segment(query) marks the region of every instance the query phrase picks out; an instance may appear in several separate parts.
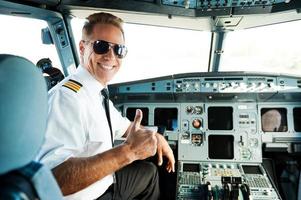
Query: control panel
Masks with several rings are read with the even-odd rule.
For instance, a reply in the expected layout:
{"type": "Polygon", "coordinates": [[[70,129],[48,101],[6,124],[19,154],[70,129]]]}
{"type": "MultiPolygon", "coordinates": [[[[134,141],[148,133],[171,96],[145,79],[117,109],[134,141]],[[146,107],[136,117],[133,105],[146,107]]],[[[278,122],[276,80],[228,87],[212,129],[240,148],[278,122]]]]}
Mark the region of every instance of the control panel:
{"type": "Polygon", "coordinates": [[[250,165],[231,163],[221,163],[201,162],[197,163],[179,162],[178,170],[177,195],[177,200],[192,199],[212,199],[216,200],[221,199],[251,199],[257,200],[261,199],[272,200],[277,200],[281,199],[265,171],[261,165],[250,165]]]}
{"type": "Polygon", "coordinates": [[[200,104],[188,103],[186,104],[181,104],[181,120],[180,131],[178,139],[178,155],[179,159],[192,161],[199,160],[214,160],[218,159],[225,160],[230,160],[236,162],[261,162],[261,136],[257,130],[257,119],[256,104],[250,103],[234,103],[230,104],[224,103],[214,103],[200,104]],[[198,154],[190,152],[203,152],[198,154]]]}
{"type": "Polygon", "coordinates": [[[234,73],[220,73],[216,75],[213,72],[212,74],[206,73],[182,74],[146,80],[144,81],[136,81],[122,84],[118,84],[118,89],[112,85],[112,87],[119,90],[112,90],[113,93],[117,92],[119,94],[144,93],[152,94],[161,93],[166,93],[179,94],[184,93],[197,94],[201,93],[202,94],[210,93],[214,94],[218,93],[233,94],[249,93],[251,94],[258,93],[256,94],[267,93],[276,93],[299,92],[301,91],[301,78],[289,76],[272,75],[268,76],[246,73],[243,75],[238,75],[242,73],[232,72],[234,73]]]}
{"type": "Polygon", "coordinates": [[[256,199],[277,200],[281,198],[263,166],[263,143],[266,150],[280,149],[284,151],[300,152],[298,146],[301,142],[301,77],[274,75],[264,75],[234,72],[228,73],[200,73],[180,74],[132,82],[117,84],[109,86],[111,99],[124,115],[130,120],[134,119],[136,109],[141,109],[143,113],[142,126],[157,126],[163,131],[168,143],[175,147],[173,152],[177,156],[176,199],[256,199]]]}
{"type": "Polygon", "coordinates": [[[275,5],[275,4],[287,2],[288,1],[282,0],[162,0],[162,4],[165,5],[181,7],[188,8],[195,8],[199,9],[210,8],[218,8],[237,7],[245,7],[264,6],[275,5]]]}

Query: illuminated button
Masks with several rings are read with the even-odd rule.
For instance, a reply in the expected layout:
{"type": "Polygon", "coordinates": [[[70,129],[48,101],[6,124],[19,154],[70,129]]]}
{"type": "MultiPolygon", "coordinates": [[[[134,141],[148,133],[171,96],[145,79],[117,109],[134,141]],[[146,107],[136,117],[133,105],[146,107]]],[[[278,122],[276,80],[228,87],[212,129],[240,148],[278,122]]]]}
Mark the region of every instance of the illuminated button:
{"type": "Polygon", "coordinates": [[[194,119],[192,122],[192,126],[197,129],[199,129],[201,127],[202,123],[200,119],[194,119]]]}

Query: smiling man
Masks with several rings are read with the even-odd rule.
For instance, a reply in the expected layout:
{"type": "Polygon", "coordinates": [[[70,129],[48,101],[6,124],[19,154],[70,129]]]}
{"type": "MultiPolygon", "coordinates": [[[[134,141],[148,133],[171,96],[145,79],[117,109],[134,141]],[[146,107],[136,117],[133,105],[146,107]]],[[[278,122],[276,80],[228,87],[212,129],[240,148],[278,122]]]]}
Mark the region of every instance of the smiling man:
{"type": "Polygon", "coordinates": [[[121,116],[108,98],[107,85],[121,67],[122,60],[126,55],[127,51],[121,19],[108,13],[97,13],[88,17],[83,29],[81,41],[79,45],[80,50],[81,64],[73,75],[67,77],[49,93],[49,108],[46,138],[39,155],[39,160],[51,168],[66,199],[97,199],[101,200],[108,199],[147,199],[154,200],[159,198],[158,174],[156,166],[151,163],[142,160],[158,153],[158,165],[162,165],[163,160],[162,156],[166,156],[168,161],[166,167],[168,172],[174,171],[174,157],[172,151],[164,137],[157,133],[146,129],[141,126],[142,114],[141,110],[137,110],[133,123],[121,116]],[[125,142],[118,146],[113,146],[114,138],[122,136],[126,138],[125,142]]]}

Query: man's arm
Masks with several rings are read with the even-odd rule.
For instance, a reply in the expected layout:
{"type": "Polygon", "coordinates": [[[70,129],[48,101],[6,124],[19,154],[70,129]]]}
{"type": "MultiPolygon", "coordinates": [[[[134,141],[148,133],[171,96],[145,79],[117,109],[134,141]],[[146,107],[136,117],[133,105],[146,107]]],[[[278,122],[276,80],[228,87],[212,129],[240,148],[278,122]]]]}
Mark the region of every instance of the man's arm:
{"type": "Polygon", "coordinates": [[[57,181],[64,195],[72,194],[85,188],[95,182],[131,163],[136,160],[141,160],[154,155],[156,153],[157,145],[157,139],[154,132],[141,128],[140,125],[142,118],[142,114],[141,110],[137,110],[135,118],[128,130],[129,132],[126,141],[122,144],[108,151],[86,158],[71,158],[56,167],[52,170],[57,181]]]}

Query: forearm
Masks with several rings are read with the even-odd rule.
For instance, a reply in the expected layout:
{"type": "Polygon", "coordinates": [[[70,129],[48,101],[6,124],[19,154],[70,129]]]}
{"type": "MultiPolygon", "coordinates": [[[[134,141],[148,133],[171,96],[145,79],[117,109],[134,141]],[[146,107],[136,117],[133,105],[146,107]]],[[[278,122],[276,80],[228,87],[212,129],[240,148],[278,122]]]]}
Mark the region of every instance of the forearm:
{"type": "Polygon", "coordinates": [[[97,155],[89,157],[81,158],[71,158],[69,159],[52,170],[57,181],[64,195],[68,195],[76,192],[85,188],[95,182],[131,163],[134,159],[128,145],[123,144],[112,149],[97,155]]]}

